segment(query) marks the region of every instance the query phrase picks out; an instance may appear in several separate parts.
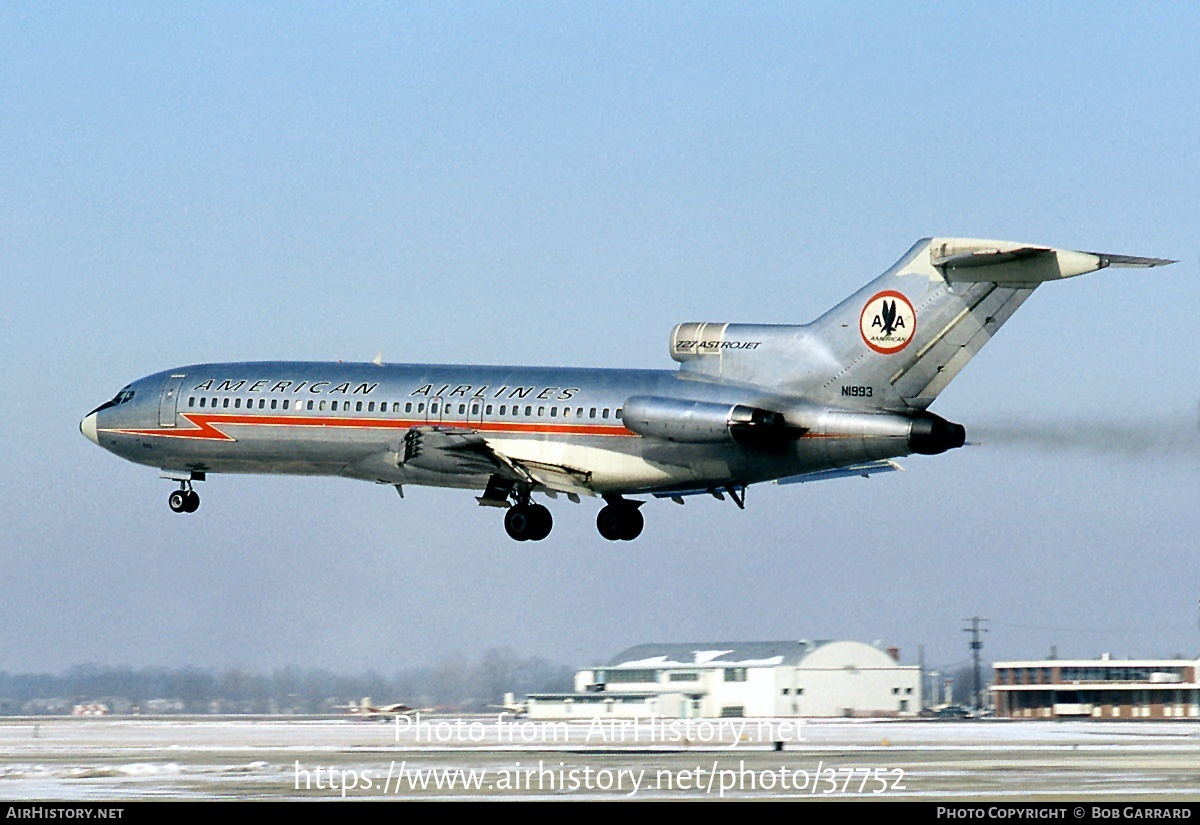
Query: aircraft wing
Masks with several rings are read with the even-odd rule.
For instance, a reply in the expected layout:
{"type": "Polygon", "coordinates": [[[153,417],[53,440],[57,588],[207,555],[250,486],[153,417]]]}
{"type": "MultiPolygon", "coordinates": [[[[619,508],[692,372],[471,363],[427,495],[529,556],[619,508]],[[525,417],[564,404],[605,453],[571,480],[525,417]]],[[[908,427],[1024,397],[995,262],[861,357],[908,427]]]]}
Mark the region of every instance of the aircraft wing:
{"type": "Polygon", "coordinates": [[[774,483],[784,485],[855,476],[868,477],[873,474],[896,471],[904,471],[900,465],[890,460],[880,460],[855,464],[840,468],[810,472],[779,479],[774,483]]]}
{"type": "Polygon", "coordinates": [[[499,443],[485,439],[492,455],[520,480],[532,482],[553,491],[576,495],[594,496],[598,494],[589,485],[591,473],[582,469],[521,457],[512,457],[503,451],[503,446],[499,443]]]}
{"type": "Polygon", "coordinates": [[[590,472],[570,466],[513,454],[510,446],[515,442],[489,438],[475,430],[414,427],[405,436],[401,450],[401,464],[439,472],[469,475],[495,475],[540,486],[548,490],[573,495],[597,495],[590,485],[590,472]]]}
{"type": "Polygon", "coordinates": [[[400,464],[438,472],[469,475],[492,474],[503,465],[492,452],[478,431],[463,429],[447,429],[422,426],[412,428],[406,433],[400,451],[400,464]]]}

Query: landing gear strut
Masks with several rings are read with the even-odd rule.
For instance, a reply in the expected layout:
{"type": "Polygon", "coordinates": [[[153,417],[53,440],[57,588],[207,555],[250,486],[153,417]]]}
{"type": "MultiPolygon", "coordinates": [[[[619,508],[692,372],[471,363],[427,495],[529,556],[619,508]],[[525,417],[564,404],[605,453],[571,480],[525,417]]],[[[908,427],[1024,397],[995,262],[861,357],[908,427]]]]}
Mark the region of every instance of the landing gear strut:
{"type": "Polygon", "coordinates": [[[602,537],[611,541],[630,541],[638,537],[643,530],[644,519],[639,510],[641,502],[617,498],[608,500],[608,504],[601,509],[597,517],[597,528],[602,537]]]}
{"type": "Polygon", "coordinates": [[[170,494],[168,501],[169,506],[172,511],[178,513],[193,513],[199,508],[200,498],[194,490],[190,481],[180,481],[181,489],[175,491],[170,494]]]}
{"type": "Polygon", "coordinates": [[[553,524],[551,513],[545,506],[530,502],[528,491],[516,491],[517,503],[506,511],[504,522],[506,531],[511,538],[518,541],[541,541],[550,534],[553,524]]]}

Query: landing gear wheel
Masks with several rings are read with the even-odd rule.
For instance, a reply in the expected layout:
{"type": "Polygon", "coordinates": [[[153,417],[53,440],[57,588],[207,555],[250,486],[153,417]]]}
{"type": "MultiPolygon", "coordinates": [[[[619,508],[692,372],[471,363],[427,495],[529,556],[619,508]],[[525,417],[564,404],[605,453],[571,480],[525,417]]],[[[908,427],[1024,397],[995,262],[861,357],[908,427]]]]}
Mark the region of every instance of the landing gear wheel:
{"type": "Polygon", "coordinates": [[[637,538],[642,532],[644,525],[644,518],[640,512],[636,507],[628,507],[622,515],[622,522],[620,539],[624,541],[631,541],[637,538]]]}
{"type": "Polygon", "coordinates": [[[535,541],[540,541],[546,538],[550,534],[553,524],[552,516],[548,508],[539,504],[533,504],[528,507],[530,519],[532,523],[531,532],[528,539],[535,541]]]}
{"type": "Polygon", "coordinates": [[[510,537],[517,541],[525,541],[531,538],[531,529],[533,525],[529,505],[517,505],[507,510],[504,520],[505,529],[510,537]]]}
{"type": "Polygon", "coordinates": [[[168,501],[169,506],[172,511],[178,513],[187,512],[188,500],[187,491],[181,490],[176,490],[170,494],[168,501]]]}
{"type": "Polygon", "coordinates": [[[537,504],[519,504],[510,508],[506,513],[504,521],[506,530],[511,538],[518,541],[539,541],[545,539],[551,531],[553,523],[551,513],[545,506],[537,504]]]}
{"type": "Polygon", "coordinates": [[[601,509],[597,517],[597,528],[602,537],[610,541],[617,541],[621,539],[621,521],[619,508],[609,505],[601,509]]]}
{"type": "Polygon", "coordinates": [[[644,524],[644,519],[636,505],[624,504],[610,504],[601,509],[597,517],[597,528],[602,537],[611,541],[629,541],[638,537],[642,531],[644,524]]]}
{"type": "Polygon", "coordinates": [[[185,494],[185,499],[184,512],[193,513],[200,507],[200,496],[193,490],[188,490],[185,494]]]}

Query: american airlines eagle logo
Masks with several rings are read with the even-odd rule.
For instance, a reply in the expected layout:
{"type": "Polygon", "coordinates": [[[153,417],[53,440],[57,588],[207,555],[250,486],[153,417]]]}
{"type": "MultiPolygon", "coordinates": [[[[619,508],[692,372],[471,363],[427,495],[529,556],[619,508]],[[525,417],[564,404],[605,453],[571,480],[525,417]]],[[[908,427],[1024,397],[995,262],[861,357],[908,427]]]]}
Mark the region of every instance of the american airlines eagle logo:
{"type": "Polygon", "coordinates": [[[901,293],[889,290],[878,293],[868,300],[860,317],[860,329],[864,342],[874,351],[883,354],[892,354],[903,350],[914,337],[916,326],[916,313],[910,301],[901,293]]]}

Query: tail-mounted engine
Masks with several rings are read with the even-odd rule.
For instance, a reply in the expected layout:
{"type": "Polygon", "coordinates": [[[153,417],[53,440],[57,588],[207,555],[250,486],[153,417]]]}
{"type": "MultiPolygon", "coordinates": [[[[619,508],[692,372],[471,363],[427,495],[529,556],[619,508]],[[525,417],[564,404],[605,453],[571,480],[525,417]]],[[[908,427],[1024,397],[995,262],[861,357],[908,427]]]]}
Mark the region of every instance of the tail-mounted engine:
{"type": "Polygon", "coordinates": [[[648,396],[635,396],[624,402],[622,416],[625,427],[637,434],[679,443],[707,443],[732,442],[754,446],[770,446],[798,437],[804,430],[789,426],[781,413],[746,405],[695,401],[648,396]]]}

